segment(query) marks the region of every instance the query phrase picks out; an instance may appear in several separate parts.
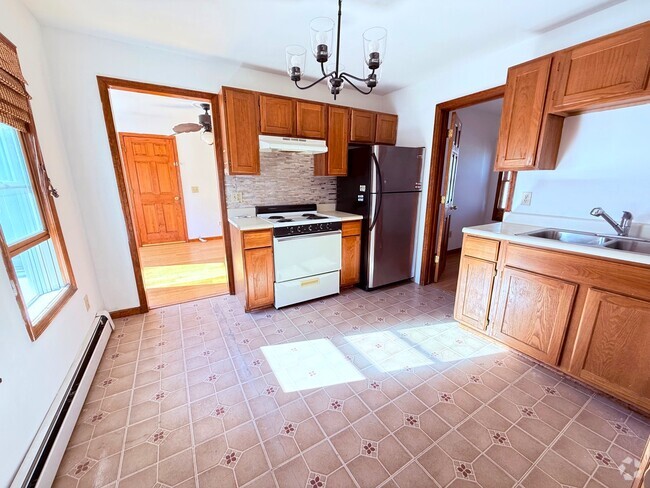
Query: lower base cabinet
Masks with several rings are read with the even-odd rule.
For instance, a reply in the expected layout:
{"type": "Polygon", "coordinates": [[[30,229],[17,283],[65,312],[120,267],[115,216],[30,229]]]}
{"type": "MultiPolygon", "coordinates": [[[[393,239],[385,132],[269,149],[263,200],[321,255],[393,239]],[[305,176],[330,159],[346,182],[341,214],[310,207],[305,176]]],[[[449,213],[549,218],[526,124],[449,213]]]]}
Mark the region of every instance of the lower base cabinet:
{"type": "Polygon", "coordinates": [[[272,242],[273,238],[271,229],[243,231],[231,224],[230,229],[233,260],[233,268],[235,279],[235,291],[243,303],[246,312],[258,309],[274,306],[274,263],[272,242]]]}
{"type": "Polygon", "coordinates": [[[343,222],[342,227],[342,252],[340,282],[340,287],[350,287],[360,282],[361,240],[361,221],[352,221],[350,222],[343,222]]]}
{"type": "Polygon", "coordinates": [[[454,316],[458,321],[484,331],[488,324],[488,316],[494,280],[496,273],[496,263],[466,255],[461,258],[456,299],[454,311],[454,316]]]}

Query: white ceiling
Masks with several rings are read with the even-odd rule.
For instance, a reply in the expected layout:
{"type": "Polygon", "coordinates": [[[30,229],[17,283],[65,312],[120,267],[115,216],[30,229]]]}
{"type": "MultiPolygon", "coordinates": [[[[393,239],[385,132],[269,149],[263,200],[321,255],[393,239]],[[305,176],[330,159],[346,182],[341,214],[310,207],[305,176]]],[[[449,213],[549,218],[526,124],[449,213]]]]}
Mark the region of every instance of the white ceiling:
{"type": "MultiPolygon", "coordinates": [[[[337,0],[65,0],[23,0],[40,21],[44,24],[120,40],[134,41],[200,55],[216,56],[238,62],[245,66],[280,73],[285,71],[284,48],[290,44],[301,44],[308,49],[310,20],[318,16],[337,17],[337,0]]],[[[440,0],[343,0],[343,12],[341,61],[349,72],[362,76],[362,55],[361,33],[368,28],[380,24],[388,29],[388,46],[379,92],[384,93],[403,87],[417,80],[419,75],[461,58],[508,45],[549,31],[628,0],[458,0],[447,2],[440,0]]],[[[318,66],[312,57],[307,64],[307,75],[317,76],[318,66]]]]}

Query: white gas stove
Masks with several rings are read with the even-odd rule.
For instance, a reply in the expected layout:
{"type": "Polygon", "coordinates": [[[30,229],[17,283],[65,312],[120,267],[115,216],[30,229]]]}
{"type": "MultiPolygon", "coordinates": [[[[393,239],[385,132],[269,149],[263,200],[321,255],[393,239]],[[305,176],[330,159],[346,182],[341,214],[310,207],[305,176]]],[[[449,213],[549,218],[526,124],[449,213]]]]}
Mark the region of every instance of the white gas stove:
{"type": "Polygon", "coordinates": [[[274,237],[275,307],[278,308],[324,296],[335,294],[339,292],[341,261],[341,219],[316,213],[316,204],[303,205],[261,206],[256,208],[257,217],[272,223],[274,237]]]}

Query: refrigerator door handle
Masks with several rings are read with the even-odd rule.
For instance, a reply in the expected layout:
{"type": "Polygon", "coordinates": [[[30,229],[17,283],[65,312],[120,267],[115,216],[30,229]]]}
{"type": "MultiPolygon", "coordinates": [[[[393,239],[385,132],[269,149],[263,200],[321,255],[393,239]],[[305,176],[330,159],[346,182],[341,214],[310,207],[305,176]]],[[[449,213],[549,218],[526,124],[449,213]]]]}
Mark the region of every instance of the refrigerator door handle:
{"type": "Polygon", "coordinates": [[[372,231],[376,225],[381,207],[382,195],[383,188],[382,185],[382,178],[380,166],[377,159],[376,155],[372,151],[372,156],[373,162],[376,168],[376,173],[379,184],[378,185],[378,196],[377,203],[373,217],[373,221],[371,223],[369,227],[369,231],[372,231]]]}

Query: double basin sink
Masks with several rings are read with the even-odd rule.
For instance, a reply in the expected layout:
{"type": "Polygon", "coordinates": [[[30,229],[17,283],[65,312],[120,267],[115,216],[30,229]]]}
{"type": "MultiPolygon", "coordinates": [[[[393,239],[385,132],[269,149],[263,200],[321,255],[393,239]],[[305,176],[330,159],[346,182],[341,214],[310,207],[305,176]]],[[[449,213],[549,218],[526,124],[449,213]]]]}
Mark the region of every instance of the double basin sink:
{"type": "Polygon", "coordinates": [[[620,250],[650,255],[650,240],[632,237],[614,236],[592,233],[548,228],[529,232],[517,234],[518,235],[542,238],[573,244],[620,250]]]}

